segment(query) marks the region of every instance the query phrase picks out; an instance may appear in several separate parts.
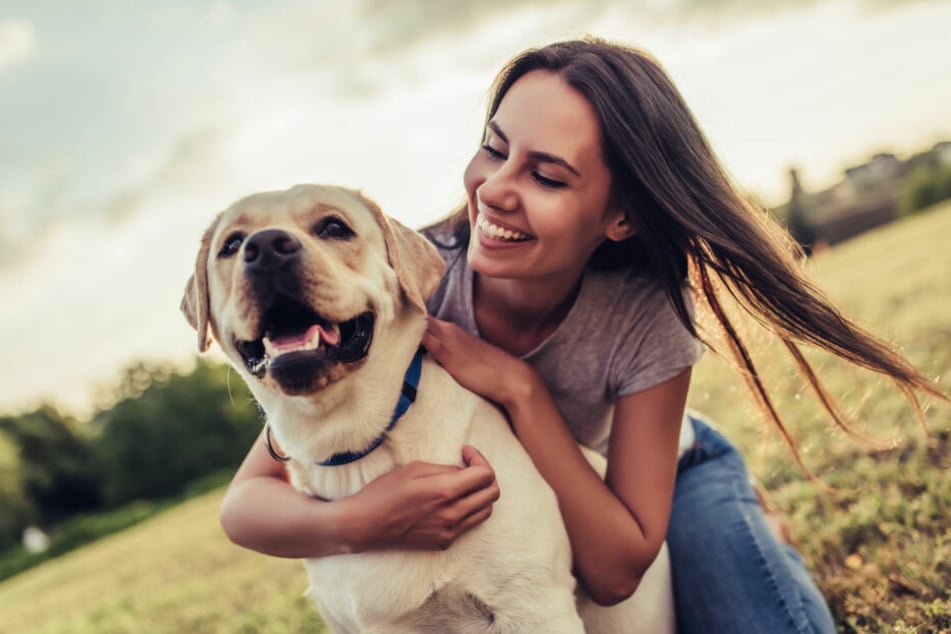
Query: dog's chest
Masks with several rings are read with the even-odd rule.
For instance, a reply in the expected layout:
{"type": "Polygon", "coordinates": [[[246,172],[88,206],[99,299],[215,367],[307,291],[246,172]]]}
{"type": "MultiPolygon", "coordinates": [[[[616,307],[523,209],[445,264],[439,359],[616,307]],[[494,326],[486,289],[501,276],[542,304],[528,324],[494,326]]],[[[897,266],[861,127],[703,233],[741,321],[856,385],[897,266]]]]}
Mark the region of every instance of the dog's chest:
{"type": "Polygon", "coordinates": [[[315,465],[308,465],[292,460],[286,466],[290,481],[294,488],[310,496],[326,500],[334,500],[355,494],[375,479],[393,469],[395,462],[386,450],[380,449],[374,457],[353,464],[334,467],[322,467],[315,465]]]}
{"type": "Polygon", "coordinates": [[[315,601],[320,612],[328,622],[341,624],[345,630],[362,631],[401,621],[425,618],[425,605],[444,588],[454,575],[448,569],[445,553],[395,552],[367,553],[356,556],[327,557],[305,561],[310,583],[308,593],[315,601]]]}

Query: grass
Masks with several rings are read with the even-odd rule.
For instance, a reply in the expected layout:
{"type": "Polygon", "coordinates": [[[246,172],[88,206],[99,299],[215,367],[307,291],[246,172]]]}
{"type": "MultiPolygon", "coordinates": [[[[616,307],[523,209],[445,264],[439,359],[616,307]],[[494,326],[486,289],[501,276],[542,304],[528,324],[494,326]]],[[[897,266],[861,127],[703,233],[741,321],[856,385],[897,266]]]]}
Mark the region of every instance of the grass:
{"type": "MultiPolygon", "coordinates": [[[[767,486],[772,504],[785,512],[809,565],[831,606],[840,632],[951,632],[951,477],[951,407],[946,403],[925,403],[925,434],[906,401],[889,382],[819,354],[808,354],[858,429],[884,448],[857,442],[829,423],[778,347],[763,339],[754,347],[757,366],[775,389],[775,400],[808,467],[816,473],[828,489],[805,478],[776,432],[763,418],[728,364],[711,353],[698,365],[689,403],[717,421],[743,452],[754,475],[767,486]]],[[[927,376],[936,379],[942,392],[951,396],[951,251],[945,242],[951,233],[951,204],[945,204],[822,253],[810,262],[811,275],[850,314],[859,316],[863,325],[898,346],[927,376]]]]}
{"type": "MultiPolygon", "coordinates": [[[[841,632],[951,632],[951,523],[947,509],[951,499],[951,406],[933,403],[925,412],[926,436],[899,394],[888,383],[819,355],[810,355],[858,427],[886,448],[856,442],[827,423],[779,350],[764,341],[755,346],[757,364],[776,390],[776,403],[790,425],[807,465],[819,475],[827,489],[806,478],[785,446],[758,413],[740,381],[724,361],[709,353],[697,368],[690,404],[716,420],[747,457],[752,473],[769,488],[772,503],[786,514],[803,552],[830,604],[841,632]]],[[[231,546],[216,523],[221,489],[185,502],[140,524],[0,582],[0,631],[9,634],[165,632],[316,632],[322,627],[303,594],[307,579],[299,562],[269,558],[231,546]]],[[[850,313],[858,315],[877,333],[898,343],[909,358],[951,394],[951,250],[944,244],[951,233],[951,203],[841,245],[810,262],[815,277],[850,313]]]]}
{"type": "Polygon", "coordinates": [[[103,634],[147,631],[151,634],[269,632],[320,632],[318,618],[303,595],[307,582],[300,562],[268,558],[230,545],[217,523],[217,509],[222,493],[220,489],[184,503],[141,524],[46,563],[0,583],[0,632],[7,634],[103,634]]]}
{"type": "Polygon", "coordinates": [[[197,495],[222,487],[231,479],[233,471],[219,471],[192,482],[179,497],[157,500],[139,500],[114,510],[72,516],[57,527],[53,533],[50,548],[41,552],[29,552],[22,545],[18,545],[0,554],[0,581],[97,540],[135,525],[197,495]]]}

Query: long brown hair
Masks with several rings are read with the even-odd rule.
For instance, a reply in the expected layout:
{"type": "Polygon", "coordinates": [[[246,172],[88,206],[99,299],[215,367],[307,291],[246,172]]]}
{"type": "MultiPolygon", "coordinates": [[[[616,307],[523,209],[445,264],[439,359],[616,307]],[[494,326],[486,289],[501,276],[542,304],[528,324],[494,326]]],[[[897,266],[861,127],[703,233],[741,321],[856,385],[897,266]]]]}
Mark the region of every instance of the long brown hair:
{"type": "MultiPolygon", "coordinates": [[[[689,274],[702,302],[709,307],[760,406],[779,429],[803,469],[809,474],[758,372],[747,347],[724,308],[724,299],[733,299],[780,340],[832,419],[847,432],[855,434],[799,348],[800,343],[809,344],[892,379],[913,405],[922,421],[916,390],[947,399],[902,356],[844,315],[801,272],[802,252],[766,211],[755,208],[733,185],[678,90],[659,63],[642,51],[595,38],[557,43],[524,52],[509,62],[493,84],[486,121],[493,117],[509,88],[521,77],[534,70],[554,72],[589,101],[599,121],[605,160],[612,173],[612,200],[621,206],[638,233],[623,242],[605,241],[593,256],[589,266],[600,268],[636,267],[658,278],[682,322],[697,337],[681,288],[689,274]]],[[[467,244],[469,227],[463,210],[453,218],[457,246],[467,244]]]]}

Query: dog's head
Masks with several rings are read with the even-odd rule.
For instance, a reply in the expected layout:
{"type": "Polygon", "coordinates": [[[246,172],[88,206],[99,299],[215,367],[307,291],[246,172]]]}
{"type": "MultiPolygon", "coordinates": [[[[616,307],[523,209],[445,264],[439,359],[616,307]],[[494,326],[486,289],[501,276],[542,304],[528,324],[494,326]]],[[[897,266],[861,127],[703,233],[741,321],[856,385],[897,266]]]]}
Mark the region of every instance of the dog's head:
{"type": "Polygon", "coordinates": [[[425,313],[424,298],[437,287],[444,263],[430,243],[417,233],[384,215],[376,205],[358,192],[334,186],[299,185],[287,191],[256,194],[241,200],[219,215],[203,236],[194,274],[188,279],[181,309],[197,332],[199,349],[205,352],[214,338],[235,365],[246,370],[246,378],[291,396],[313,393],[343,378],[363,363],[380,332],[408,312],[425,313]]]}

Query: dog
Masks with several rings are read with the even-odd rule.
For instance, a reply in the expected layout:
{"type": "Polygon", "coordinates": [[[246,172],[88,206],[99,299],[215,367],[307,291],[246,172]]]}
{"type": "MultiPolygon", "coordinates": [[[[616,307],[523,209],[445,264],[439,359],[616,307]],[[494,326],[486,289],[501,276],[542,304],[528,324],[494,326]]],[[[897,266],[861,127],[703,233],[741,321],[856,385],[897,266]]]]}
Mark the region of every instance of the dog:
{"type": "MultiPolygon", "coordinates": [[[[286,457],[290,482],[299,491],[329,501],[353,494],[381,475],[412,460],[458,465],[464,443],[479,448],[493,467],[502,494],[488,520],[463,534],[445,551],[384,551],[306,559],[310,594],[326,624],[335,632],[476,632],[483,633],[674,632],[668,553],[663,549],[631,599],[609,608],[598,606],[579,590],[573,576],[570,545],[555,497],[496,407],[458,385],[449,374],[419,349],[426,322],[424,299],[438,286],[445,263],[424,237],[383,214],[376,204],[358,192],[336,186],[300,185],[286,191],[259,193],[240,200],[218,216],[202,237],[194,273],[187,282],[181,310],[197,332],[201,352],[216,341],[250,388],[266,415],[270,431],[286,457]]],[[[588,452],[603,476],[603,457],[588,452]]]]}

